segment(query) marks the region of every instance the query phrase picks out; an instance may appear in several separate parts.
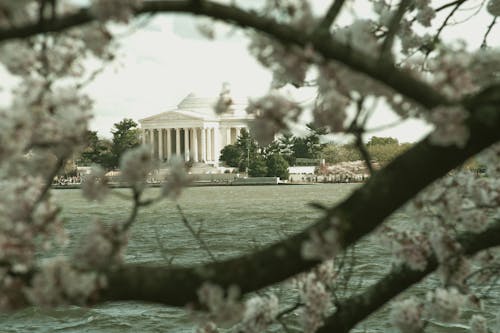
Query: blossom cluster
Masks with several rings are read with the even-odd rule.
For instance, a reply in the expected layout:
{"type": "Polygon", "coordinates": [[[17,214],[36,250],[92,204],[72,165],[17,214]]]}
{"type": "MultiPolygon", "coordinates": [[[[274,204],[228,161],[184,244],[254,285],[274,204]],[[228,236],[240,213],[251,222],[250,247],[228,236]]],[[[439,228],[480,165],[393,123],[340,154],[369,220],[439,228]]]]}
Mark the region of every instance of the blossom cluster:
{"type": "Polygon", "coordinates": [[[149,174],[157,165],[157,161],[153,159],[149,145],[142,145],[129,150],[124,153],[120,161],[120,165],[121,175],[126,182],[137,189],[141,190],[145,188],[146,184],[146,179],[149,174]]]}
{"type": "Polygon", "coordinates": [[[323,231],[320,231],[315,229],[311,231],[309,239],[303,242],[301,250],[303,259],[320,259],[324,260],[333,258],[340,252],[341,248],[340,237],[337,225],[333,224],[330,227],[323,231]]]}
{"type": "Polygon", "coordinates": [[[82,270],[95,270],[100,271],[108,269],[113,266],[122,263],[124,253],[128,240],[128,234],[121,225],[117,223],[110,225],[106,225],[102,222],[97,220],[84,236],[80,239],[74,252],[72,257],[74,261],[74,266],[82,270]]]}
{"type": "Polygon", "coordinates": [[[422,332],[428,320],[433,319],[446,322],[454,321],[459,318],[462,308],[466,301],[466,297],[453,288],[449,289],[438,288],[432,292],[429,292],[426,296],[426,301],[424,302],[413,296],[404,300],[393,302],[389,316],[391,324],[403,333],[418,333],[422,332]]]}
{"type": "Polygon", "coordinates": [[[223,327],[228,327],[233,325],[242,319],[246,306],[239,301],[240,293],[238,286],[232,286],[225,290],[219,286],[211,283],[205,282],[197,291],[199,302],[208,309],[208,317],[210,320],[223,327]]]}
{"type": "Polygon", "coordinates": [[[177,199],[180,195],[183,189],[187,186],[192,183],[193,177],[188,173],[186,163],[182,159],[177,156],[172,157],[168,164],[169,168],[169,172],[163,185],[162,192],[163,196],[169,197],[173,199],[177,199]]]}
{"type": "Polygon", "coordinates": [[[127,23],[133,15],[134,10],[140,7],[143,1],[144,0],[93,0],[91,9],[98,19],[102,21],[106,21],[111,20],[123,23],[127,23]]]}
{"type": "Polygon", "coordinates": [[[333,271],[333,262],[331,260],[325,262],[324,267],[306,274],[300,278],[298,282],[299,294],[301,300],[304,305],[301,312],[301,322],[305,333],[312,333],[322,326],[324,317],[332,307],[331,294],[329,288],[333,281],[334,276],[333,271]]]}
{"type": "Polygon", "coordinates": [[[272,92],[256,100],[250,100],[246,110],[249,115],[254,115],[254,118],[250,124],[250,130],[260,144],[263,146],[270,144],[278,133],[288,131],[290,122],[296,122],[301,114],[302,110],[301,106],[297,103],[290,100],[278,92],[272,92]]]}

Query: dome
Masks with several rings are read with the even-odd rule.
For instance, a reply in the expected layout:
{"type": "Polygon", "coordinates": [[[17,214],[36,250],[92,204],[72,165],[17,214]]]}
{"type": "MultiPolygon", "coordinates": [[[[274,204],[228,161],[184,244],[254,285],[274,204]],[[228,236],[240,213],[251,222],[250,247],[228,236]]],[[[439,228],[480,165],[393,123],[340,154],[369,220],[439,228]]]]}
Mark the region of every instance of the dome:
{"type": "MultiPolygon", "coordinates": [[[[207,97],[198,95],[194,93],[190,93],[176,106],[180,110],[192,110],[196,112],[206,112],[208,109],[212,111],[214,106],[217,101],[218,96],[213,97],[207,97]]],[[[244,112],[247,105],[247,99],[238,97],[238,98],[232,96],[232,107],[229,109],[237,113],[244,112]]]]}
{"type": "Polygon", "coordinates": [[[178,109],[191,109],[208,108],[212,108],[216,101],[216,97],[205,97],[199,96],[193,93],[191,93],[188,95],[177,105],[178,109]]]}

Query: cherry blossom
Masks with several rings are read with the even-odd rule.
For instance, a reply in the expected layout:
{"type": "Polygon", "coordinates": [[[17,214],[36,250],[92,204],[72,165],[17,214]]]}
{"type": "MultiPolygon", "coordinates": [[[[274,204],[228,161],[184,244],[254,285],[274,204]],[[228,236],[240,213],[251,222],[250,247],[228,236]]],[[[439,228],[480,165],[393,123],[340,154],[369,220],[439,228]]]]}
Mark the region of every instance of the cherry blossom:
{"type": "Polygon", "coordinates": [[[102,21],[113,20],[118,22],[127,23],[131,17],[134,9],[138,8],[142,4],[143,0],[93,0],[92,7],[91,7],[94,14],[102,21]]]}
{"type": "Polygon", "coordinates": [[[197,292],[199,301],[208,308],[210,320],[216,323],[222,327],[226,327],[231,326],[241,320],[245,310],[245,305],[239,302],[240,292],[238,286],[231,286],[226,291],[219,286],[211,283],[205,282],[197,292]]]}
{"type": "Polygon", "coordinates": [[[297,120],[302,110],[300,105],[290,100],[277,92],[272,92],[267,95],[258,99],[250,100],[246,110],[248,114],[254,115],[255,117],[250,124],[250,130],[260,144],[264,147],[274,141],[276,135],[281,132],[289,129],[288,122],[298,121],[297,120]]]}
{"type": "Polygon", "coordinates": [[[470,328],[470,332],[473,333],[488,333],[488,328],[486,318],[480,315],[479,315],[474,314],[471,318],[469,322],[470,328]]]}
{"type": "Polygon", "coordinates": [[[461,309],[465,302],[465,297],[461,294],[454,288],[448,289],[438,288],[432,293],[427,293],[427,300],[430,305],[430,313],[437,319],[443,321],[451,321],[457,319],[460,315],[461,309]]]}
{"type": "Polygon", "coordinates": [[[126,181],[134,187],[142,190],[145,186],[145,182],[148,175],[156,166],[156,162],[151,155],[151,151],[150,146],[144,145],[129,150],[125,152],[121,159],[120,164],[121,175],[125,181],[126,181]]]}
{"type": "Polygon", "coordinates": [[[415,297],[411,297],[405,300],[396,302],[392,304],[390,315],[390,322],[403,333],[421,333],[424,326],[424,322],[422,319],[424,308],[422,304],[415,297]]]}
{"type": "Polygon", "coordinates": [[[163,185],[162,194],[173,199],[177,199],[180,195],[183,189],[187,186],[192,183],[193,177],[187,172],[187,168],[185,163],[182,159],[177,156],[175,156],[168,162],[169,172],[163,185]]]}
{"type": "Polygon", "coordinates": [[[94,165],[91,169],[91,173],[85,176],[82,183],[82,190],[83,196],[90,200],[102,200],[107,194],[109,189],[107,185],[108,181],[105,175],[105,171],[102,167],[94,165]]]}

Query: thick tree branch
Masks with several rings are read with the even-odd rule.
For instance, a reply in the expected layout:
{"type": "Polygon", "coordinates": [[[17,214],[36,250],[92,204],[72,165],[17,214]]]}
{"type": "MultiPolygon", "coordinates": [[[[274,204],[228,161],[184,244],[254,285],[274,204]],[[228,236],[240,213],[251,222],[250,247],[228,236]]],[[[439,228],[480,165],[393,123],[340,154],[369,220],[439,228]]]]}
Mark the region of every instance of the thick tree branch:
{"type": "MultiPolygon", "coordinates": [[[[428,263],[426,269],[421,271],[411,269],[405,265],[401,265],[393,268],[391,272],[370,287],[364,292],[349,298],[345,300],[338,305],[338,310],[326,320],[324,326],[318,330],[318,333],[334,332],[339,333],[347,332],[371,314],[379,309],[393,298],[411,286],[419,282],[429,274],[438,269],[438,263],[435,256],[428,258],[428,263]]],[[[488,228],[482,232],[477,234],[468,232],[460,235],[457,240],[462,246],[463,253],[469,256],[486,249],[500,245],[500,222],[496,222],[488,228]]]]}
{"type": "MultiPolygon", "coordinates": [[[[410,98],[424,106],[430,108],[447,103],[447,99],[425,83],[406,73],[396,68],[393,62],[388,60],[379,61],[376,57],[356,50],[333,39],[325,39],[323,34],[314,34],[310,36],[306,32],[295,29],[287,25],[281,24],[272,19],[260,16],[254,12],[246,11],[233,6],[229,6],[209,1],[195,2],[188,0],[177,0],[165,1],[158,0],[145,2],[143,6],[136,11],[135,15],[165,12],[189,13],[207,16],[239,26],[252,28],[267,34],[284,43],[294,44],[302,47],[313,46],[315,50],[327,59],[339,61],[352,69],[363,73],[390,87],[401,94],[410,98]]],[[[76,13],[68,15],[46,23],[42,26],[34,24],[8,29],[0,29],[0,41],[12,39],[29,37],[40,33],[60,31],[88,23],[95,20],[89,9],[82,9],[76,13]]]]}
{"type": "Polygon", "coordinates": [[[126,265],[108,272],[109,286],[103,291],[102,300],[141,300],[181,306],[197,300],[197,291],[202,284],[207,281],[226,287],[237,284],[243,293],[254,291],[286,279],[298,273],[312,268],[318,261],[304,259],[301,254],[302,243],[309,239],[310,232],[314,230],[322,231],[330,227],[332,218],[341,219],[343,229],[341,230],[342,246],[346,248],[374,230],[378,226],[391,214],[428,185],[488,146],[500,140],[500,113],[497,108],[500,103],[500,84],[486,90],[464,102],[472,111],[468,123],[470,131],[470,138],[463,150],[454,146],[446,147],[438,147],[430,144],[428,139],[422,141],[398,157],[368,180],[365,185],[356,191],[348,198],[336,206],[325,211],[325,216],[304,231],[289,238],[250,254],[220,262],[193,267],[166,267],[146,265],[126,265]]]}

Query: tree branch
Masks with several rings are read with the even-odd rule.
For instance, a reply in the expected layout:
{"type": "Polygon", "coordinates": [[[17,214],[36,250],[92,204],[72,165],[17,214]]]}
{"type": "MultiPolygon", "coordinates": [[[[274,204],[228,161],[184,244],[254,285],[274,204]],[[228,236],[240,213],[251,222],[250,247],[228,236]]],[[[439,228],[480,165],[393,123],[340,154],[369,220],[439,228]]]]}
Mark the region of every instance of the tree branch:
{"type": "MultiPolygon", "coordinates": [[[[385,304],[397,295],[420,281],[438,268],[438,263],[435,257],[433,256],[428,258],[428,263],[426,269],[421,271],[411,269],[405,265],[400,265],[396,267],[388,274],[370,287],[364,292],[349,298],[340,303],[337,311],[326,320],[324,325],[317,333],[335,332],[338,333],[347,332],[371,314],[379,309],[385,304]]],[[[481,233],[463,233],[458,237],[458,241],[461,245],[465,255],[469,256],[486,249],[500,245],[500,222],[496,222],[481,233]]]]}
{"type": "Polygon", "coordinates": [[[397,10],[391,19],[388,27],[388,31],[381,48],[380,55],[380,60],[388,56],[392,58],[392,48],[395,36],[399,28],[401,20],[411,2],[410,0],[401,0],[400,4],[397,10]]]}
{"type": "Polygon", "coordinates": [[[340,12],[342,8],[345,1],[346,0],[334,0],[328,9],[327,12],[322,20],[318,25],[316,29],[316,31],[320,33],[327,32],[328,32],[331,26],[340,12]]]}
{"type": "Polygon", "coordinates": [[[428,139],[423,140],[401,155],[375,174],[360,188],[340,204],[327,210],[322,218],[302,232],[253,253],[219,262],[192,267],[168,267],[131,264],[116,268],[108,273],[108,287],[102,292],[102,300],[138,300],[156,302],[177,306],[183,306],[188,303],[197,301],[197,291],[204,282],[210,282],[226,288],[232,285],[238,285],[242,293],[251,292],[284,280],[298,273],[312,268],[319,261],[304,259],[301,254],[302,245],[313,231],[321,232],[331,227],[332,218],[340,219],[344,229],[340,231],[341,244],[344,249],[371,232],[396,210],[428,185],[488,146],[500,140],[500,114],[497,110],[497,106],[500,102],[500,85],[496,85],[463,102],[472,111],[468,121],[470,137],[465,147],[461,149],[454,146],[438,147],[431,144],[428,139]]]}
{"type": "Polygon", "coordinates": [[[492,29],[496,23],[497,17],[498,16],[494,16],[490,24],[489,25],[485,34],[483,37],[483,40],[480,47],[482,48],[486,48],[487,46],[487,39],[492,29]]]}

